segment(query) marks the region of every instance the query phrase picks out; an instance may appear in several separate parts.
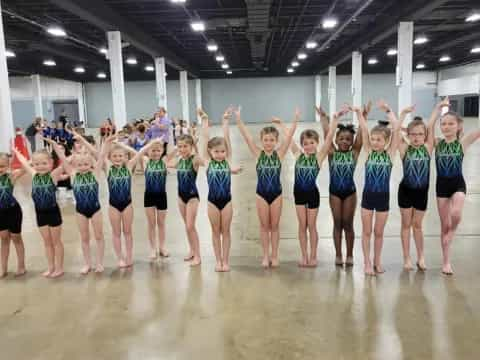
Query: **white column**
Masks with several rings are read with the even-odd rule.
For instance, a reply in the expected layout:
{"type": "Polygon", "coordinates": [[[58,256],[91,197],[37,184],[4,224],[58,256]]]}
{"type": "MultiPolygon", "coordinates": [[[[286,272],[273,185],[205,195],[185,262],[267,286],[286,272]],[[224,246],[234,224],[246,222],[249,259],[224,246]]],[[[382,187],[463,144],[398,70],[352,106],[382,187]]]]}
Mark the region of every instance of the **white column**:
{"type": "Polygon", "coordinates": [[[155,58],[156,86],[157,99],[158,107],[163,107],[167,110],[167,94],[166,79],[166,75],[165,58],[161,57],[162,58],[155,58]]]}
{"type": "Polygon", "coordinates": [[[119,31],[107,31],[108,41],[108,57],[110,65],[113,105],[113,120],[117,128],[120,129],[127,124],[125,93],[124,83],[122,54],[121,35],[119,31]]]}
{"type": "MultiPolygon", "coordinates": [[[[322,96],[321,91],[321,77],[320,75],[316,75],[315,78],[315,105],[316,107],[320,107],[321,105],[321,100],[322,96]]],[[[318,123],[320,120],[320,114],[319,116],[315,110],[315,118],[318,123]]]]}
{"type": "Polygon", "coordinates": [[[82,126],[86,128],[87,126],[85,114],[85,110],[84,89],[84,85],[80,82],[77,86],[77,100],[79,111],[79,122],[83,124],[82,126]]]}
{"type": "Polygon", "coordinates": [[[189,112],[189,108],[188,87],[188,76],[187,71],[180,71],[180,93],[181,99],[182,117],[185,122],[186,120],[186,122],[188,126],[190,125],[189,112]]]}
{"type": "MultiPolygon", "coordinates": [[[[10,90],[8,75],[8,71],[6,59],[5,39],[4,37],[3,20],[0,15],[0,93],[0,152],[10,152],[10,144],[14,134],[13,118],[12,114],[10,90]]],[[[0,4],[0,14],[2,13],[1,8],[1,1],[0,4]]]]}
{"type": "Polygon", "coordinates": [[[330,66],[329,69],[329,81],[328,85],[329,107],[329,113],[330,119],[332,119],[334,114],[336,111],[336,67],[334,66],[330,66]]]}
{"type": "MultiPolygon", "coordinates": [[[[362,53],[355,51],[352,54],[352,87],[353,107],[362,107],[362,53]]],[[[358,120],[356,115],[354,112],[353,117],[353,121],[355,125],[358,125],[358,120]]]]}
{"type": "Polygon", "coordinates": [[[35,113],[35,117],[39,117],[43,118],[43,108],[42,97],[41,86],[40,75],[36,74],[31,76],[32,82],[33,96],[35,113]]]}
{"type": "MultiPolygon", "coordinates": [[[[195,82],[195,99],[196,109],[201,108],[203,108],[202,103],[202,96],[201,85],[201,81],[200,79],[196,79],[195,82]]],[[[197,123],[200,124],[201,124],[201,117],[199,116],[197,116],[197,123]]]]}
{"type": "MultiPolygon", "coordinates": [[[[397,73],[398,99],[398,113],[405,107],[412,105],[412,95],[413,73],[412,69],[413,63],[413,22],[399,22],[398,33],[397,73]]],[[[410,113],[406,119],[406,124],[411,120],[410,113]]]]}

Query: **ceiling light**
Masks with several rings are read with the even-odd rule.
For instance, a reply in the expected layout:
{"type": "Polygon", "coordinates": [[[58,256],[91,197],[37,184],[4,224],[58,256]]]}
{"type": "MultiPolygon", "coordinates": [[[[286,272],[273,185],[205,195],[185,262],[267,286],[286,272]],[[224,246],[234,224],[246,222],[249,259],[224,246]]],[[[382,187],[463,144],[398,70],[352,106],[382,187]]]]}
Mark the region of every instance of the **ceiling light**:
{"type": "Polygon", "coordinates": [[[291,66],[294,67],[298,67],[300,65],[298,61],[292,61],[291,66]]]}
{"type": "Polygon", "coordinates": [[[155,70],[154,66],[150,65],[145,66],[145,71],[151,72],[155,71],[155,70]]]}
{"type": "Polygon", "coordinates": [[[85,73],[85,68],[81,67],[82,66],[78,66],[74,68],[74,72],[77,73],[85,73]]]}
{"type": "Polygon", "coordinates": [[[387,52],[388,57],[389,56],[394,56],[398,54],[396,53],[398,53],[396,49],[392,48],[393,49],[389,49],[387,52]]]}
{"type": "Polygon", "coordinates": [[[223,55],[221,54],[217,54],[215,58],[217,62],[223,62],[225,59],[223,55]]]}
{"type": "Polygon", "coordinates": [[[302,52],[297,55],[298,59],[303,60],[307,58],[307,54],[302,52]]]}
{"type": "Polygon", "coordinates": [[[107,77],[105,73],[104,72],[100,72],[97,74],[97,78],[104,79],[107,77]]]}
{"type": "Polygon", "coordinates": [[[218,45],[214,42],[216,41],[210,40],[207,44],[207,50],[211,52],[216,52],[218,49],[218,45]]]}
{"type": "Polygon", "coordinates": [[[294,69],[289,67],[288,69],[287,67],[287,73],[293,73],[294,71],[294,69]]]}
{"type": "Polygon", "coordinates": [[[222,69],[228,69],[229,67],[229,65],[225,63],[221,65],[222,69]]]}
{"type": "Polygon", "coordinates": [[[464,20],[467,22],[475,22],[480,20],[480,13],[474,13],[470,15],[464,20]]]}
{"type": "Polygon", "coordinates": [[[370,65],[374,65],[378,63],[378,60],[375,58],[371,58],[368,60],[368,64],[370,65]]]}
{"type": "Polygon", "coordinates": [[[137,59],[133,57],[129,57],[128,59],[127,57],[126,63],[132,65],[136,65],[137,63],[137,59]]]}
{"type": "Polygon", "coordinates": [[[58,37],[64,37],[67,35],[65,31],[61,28],[57,26],[55,26],[47,28],[47,32],[52,35],[58,37]]]}
{"type": "Polygon", "coordinates": [[[440,57],[439,61],[442,62],[447,62],[451,60],[450,56],[446,55],[445,55],[441,57],[440,57]]]}
{"type": "Polygon", "coordinates": [[[332,18],[327,18],[323,20],[322,27],[325,29],[330,29],[335,27],[338,23],[338,21],[336,19],[332,18]]]}
{"type": "Polygon", "coordinates": [[[315,41],[311,40],[312,41],[307,41],[306,44],[306,48],[309,49],[313,49],[317,47],[318,45],[319,44],[315,41]]]}
{"type": "Polygon", "coordinates": [[[473,53],[480,53],[480,46],[476,46],[472,48],[470,52],[473,53]]]}
{"type": "Polygon", "coordinates": [[[187,1],[185,0],[169,0],[173,3],[184,3],[187,1]]]}
{"type": "Polygon", "coordinates": [[[231,75],[233,72],[230,70],[228,70],[227,69],[226,74],[231,75]]]}
{"type": "Polygon", "coordinates": [[[103,47],[99,49],[99,52],[106,55],[108,52],[108,50],[104,47],[103,47]]]}
{"type": "Polygon", "coordinates": [[[43,65],[48,66],[56,66],[56,62],[55,61],[51,59],[48,59],[43,61],[43,65]]]}
{"type": "Polygon", "coordinates": [[[201,21],[195,21],[190,24],[190,25],[193,30],[197,32],[201,32],[205,30],[205,23],[201,21]]]}
{"type": "Polygon", "coordinates": [[[419,63],[416,65],[416,69],[425,69],[426,67],[427,66],[423,63],[419,63]]]}
{"type": "Polygon", "coordinates": [[[420,36],[416,38],[415,37],[414,43],[415,45],[424,44],[424,43],[428,42],[428,38],[424,36],[420,36]]]}
{"type": "Polygon", "coordinates": [[[14,52],[10,50],[6,50],[5,53],[6,57],[9,58],[14,57],[16,56],[14,52]]]}

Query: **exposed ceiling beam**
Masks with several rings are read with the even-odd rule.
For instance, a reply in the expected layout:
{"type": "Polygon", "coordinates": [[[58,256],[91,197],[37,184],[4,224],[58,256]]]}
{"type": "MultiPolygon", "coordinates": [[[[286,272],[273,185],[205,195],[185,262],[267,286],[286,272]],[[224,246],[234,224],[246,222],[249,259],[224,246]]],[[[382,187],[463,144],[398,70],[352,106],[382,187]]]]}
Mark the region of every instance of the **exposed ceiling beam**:
{"type": "Polygon", "coordinates": [[[122,34],[122,38],[129,42],[137,48],[153,57],[165,57],[167,64],[178,70],[185,70],[195,77],[199,75],[198,69],[176,54],[162,45],[150,35],[143,31],[142,29],[114,11],[101,0],[50,0],[50,2],[67,11],[100,28],[105,31],[120,31],[122,34]]]}

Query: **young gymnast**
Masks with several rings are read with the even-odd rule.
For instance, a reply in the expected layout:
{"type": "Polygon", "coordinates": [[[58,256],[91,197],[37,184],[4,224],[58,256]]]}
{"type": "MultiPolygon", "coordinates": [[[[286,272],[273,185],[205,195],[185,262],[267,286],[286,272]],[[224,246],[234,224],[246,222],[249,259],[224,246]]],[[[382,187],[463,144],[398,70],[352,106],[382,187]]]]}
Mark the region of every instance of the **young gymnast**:
{"type": "MultiPolygon", "coordinates": [[[[141,156],[139,161],[144,162],[145,187],[144,200],[144,205],[148,223],[148,234],[151,250],[150,259],[155,260],[159,257],[170,257],[165,245],[165,222],[167,210],[167,195],[166,191],[167,169],[168,162],[174,157],[175,153],[164,154],[164,145],[161,137],[153,140],[140,150],[145,156],[141,156]],[[156,232],[158,236],[158,242],[156,239],[156,232]]],[[[137,151],[131,148],[125,148],[136,155],[137,151]]]]}
{"type": "Polygon", "coordinates": [[[228,108],[224,114],[222,119],[223,131],[223,137],[214,137],[210,139],[209,134],[209,119],[207,114],[203,110],[199,109],[198,114],[202,120],[202,132],[204,155],[204,164],[207,168],[207,180],[209,188],[208,197],[208,215],[212,229],[212,239],[216,262],[215,272],[230,272],[229,257],[231,238],[230,229],[233,212],[231,198],[231,174],[237,174],[241,171],[241,167],[234,167],[231,163],[231,158],[232,152],[229,131],[229,123],[232,113],[232,109],[228,108]]]}
{"type": "Polygon", "coordinates": [[[6,277],[8,270],[8,261],[11,241],[14,244],[17,256],[17,269],[16,276],[21,276],[26,273],[25,262],[25,251],[24,244],[21,233],[22,223],[22,210],[14,196],[13,192],[15,183],[25,172],[21,169],[11,171],[9,157],[7,153],[0,153],[0,227],[1,249],[1,263],[0,278],[6,277]]]}
{"type": "MultiPolygon", "coordinates": [[[[342,252],[342,233],[345,232],[346,248],[346,255],[345,266],[353,266],[353,251],[355,234],[353,224],[357,201],[356,188],[354,180],[354,174],[357,162],[362,146],[362,137],[360,133],[355,136],[356,133],[353,124],[343,125],[345,124],[338,125],[335,137],[335,143],[330,146],[328,159],[329,161],[329,174],[330,178],[329,189],[329,201],[333,219],[333,236],[336,254],[335,263],[338,266],[343,266],[344,262],[342,252]]],[[[325,138],[327,136],[329,127],[329,118],[325,112],[320,108],[316,107],[316,111],[320,116],[322,126],[325,138]]],[[[363,108],[363,115],[366,120],[371,107],[371,101],[363,108]]]]}
{"type": "Polygon", "coordinates": [[[444,139],[437,139],[435,149],[435,158],[437,174],[436,188],[437,204],[441,225],[441,241],[443,256],[442,272],[446,275],[453,275],[453,270],[450,261],[450,247],[461,219],[466,193],[466,184],[463,175],[462,165],[464,156],[469,146],[480,138],[480,129],[477,129],[463,136],[463,120],[454,112],[449,111],[440,117],[440,128],[444,139]]]}
{"type": "MultiPolygon", "coordinates": [[[[317,131],[309,129],[303,131],[300,136],[301,149],[293,140],[291,146],[291,150],[296,160],[295,166],[294,194],[298,224],[298,234],[300,243],[301,255],[301,259],[298,264],[301,267],[315,267],[318,265],[317,256],[318,238],[317,225],[317,219],[320,200],[320,196],[316,181],[321,167],[324,160],[330,151],[333,143],[333,138],[338,124],[339,118],[350,111],[346,108],[335,114],[325,137],[324,143],[320,149],[318,148],[319,142],[319,135],[317,131]],[[308,243],[307,230],[308,230],[310,242],[310,254],[308,250],[308,243]]],[[[276,118],[275,120],[283,129],[286,136],[288,135],[288,130],[282,122],[276,118]]]]}
{"type": "MultiPolygon", "coordinates": [[[[427,207],[430,176],[430,161],[434,145],[434,129],[435,122],[438,117],[443,106],[448,106],[448,99],[441,102],[435,107],[427,125],[420,118],[416,117],[409,123],[406,129],[407,140],[401,137],[399,147],[399,151],[403,166],[403,179],[399,185],[398,194],[398,202],[401,214],[401,235],[404,263],[404,270],[413,270],[410,254],[410,233],[413,232],[417,253],[417,267],[421,272],[426,270],[424,255],[424,242],[422,224],[427,207]]],[[[402,124],[406,116],[414,110],[414,107],[408,107],[400,113],[400,123],[402,124]]]]}
{"type": "Polygon", "coordinates": [[[121,268],[133,266],[133,240],[132,233],[133,211],[131,196],[131,187],[132,169],[138,160],[148,149],[147,145],[139,152],[128,161],[127,152],[122,143],[112,143],[116,136],[112,136],[105,139],[102,149],[102,153],[101,157],[104,161],[109,160],[104,168],[107,175],[107,179],[109,191],[109,216],[112,229],[112,237],[114,248],[118,261],[118,266],[121,268]],[[122,231],[125,240],[126,256],[123,255],[121,237],[122,231]]]}
{"type": "Polygon", "coordinates": [[[56,198],[56,186],[59,180],[63,180],[63,167],[60,166],[53,170],[53,161],[51,155],[45,150],[35,152],[32,156],[32,166],[17,149],[13,149],[13,151],[24,168],[32,177],[32,197],[35,207],[37,224],[42,237],[44,241],[48,266],[47,270],[43,272],[43,276],[51,278],[56,278],[64,275],[64,247],[61,237],[62,223],[62,219],[56,198]]]}
{"type": "Polygon", "coordinates": [[[400,124],[396,117],[388,105],[384,101],[379,101],[378,106],[381,110],[385,111],[392,126],[392,131],[383,125],[377,125],[369,132],[366,120],[364,117],[360,108],[354,108],[358,118],[363,140],[363,147],[367,155],[367,160],[365,166],[365,182],[361,205],[362,229],[362,246],[364,257],[364,270],[366,275],[372,275],[384,273],[385,271],[381,263],[381,253],[383,245],[383,240],[384,228],[388,217],[390,188],[390,178],[392,166],[392,159],[398,147],[400,132],[400,124]],[[373,268],[370,256],[370,241],[373,222],[374,242],[374,253],[373,268]]]}
{"type": "Polygon", "coordinates": [[[300,115],[298,110],[296,110],[293,123],[285,138],[277,148],[279,137],[279,132],[275,127],[271,126],[264,127],[260,133],[261,147],[257,146],[250,133],[241,118],[240,108],[235,111],[237,125],[252,154],[257,160],[256,168],[257,172],[256,206],[260,222],[260,235],[263,251],[262,267],[266,268],[279,266],[278,250],[279,246],[279,224],[282,207],[282,188],[280,179],[281,169],[281,163],[289,148],[298,123],[300,115]]]}

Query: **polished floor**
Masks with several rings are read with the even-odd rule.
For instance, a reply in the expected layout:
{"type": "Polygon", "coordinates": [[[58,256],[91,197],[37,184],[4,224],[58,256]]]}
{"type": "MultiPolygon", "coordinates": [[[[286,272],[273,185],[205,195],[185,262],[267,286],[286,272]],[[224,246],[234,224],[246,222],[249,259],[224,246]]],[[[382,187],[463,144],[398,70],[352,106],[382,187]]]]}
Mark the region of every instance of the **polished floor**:
{"type": "MultiPolygon", "coordinates": [[[[233,179],[234,210],[231,273],[215,273],[206,206],[206,180],[203,170],[198,180],[202,198],[197,224],[200,231],[203,265],[192,269],[182,261],[188,246],[176,204],[176,180],[173,174],[168,177],[169,209],[167,221],[167,241],[172,257],[153,263],[148,262],[148,244],[143,207],[143,177],[137,174],[134,181],[135,218],[134,222],[135,262],[133,270],[116,270],[108,220],[105,211],[106,270],[103,275],[79,275],[82,259],[73,206],[69,201],[62,202],[66,274],[62,279],[48,280],[39,276],[45,265],[43,247],[34,220],[32,204],[26,179],[15,189],[24,211],[24,237],[27,253],[28,275],[17,280],[12,274],[0,282],[0,359],[30,360],[141,359],[382,359],[476,359],[480,348],[480,222],[478,218],[480,207],[480,143],[473,146],[466,157],[464,169],[469,190],[465,206],[464,217],[453,246],[454,277],[445,277],[440,274],[441,256],[439,238],[439,223],[433,192],[425,222],[427,273],[403,272],[399,234],[400,224],[395,195],[402,169],[397,158],[392,179],[391,215],[387,225],[383,259],[387,272],[376,278],[364,278],[362,267],[359,213],[356,218],[357,241],[354,267],[348,270],[335,267],[331,230],[332,224],[328,202],[328,170],[321,171],[319,183],[322,196],[318,225],[320,234],[319,267],[315,269],[299,269],[296,264],[299,254],[292,190],[293,159],[290,155],[283,165],[284,206],[281,224],[280,269],[262,270],[255,201],[255,163],[233,128],[234,160],[244,165],[245,171],[233,179]]],[[[363,181],[363,166],[359,166],[356,175],[359,189],[363,181]]],[[[102,204],[107,205],[106,186],[102,183],[102,204]]],[[[467,128],[477,127],[477,119],[467,119],[467,128]]],[[[10,271],[15,271],[15,255],[12,251],[10,271]]]]}

